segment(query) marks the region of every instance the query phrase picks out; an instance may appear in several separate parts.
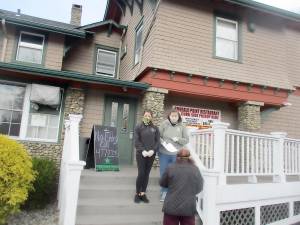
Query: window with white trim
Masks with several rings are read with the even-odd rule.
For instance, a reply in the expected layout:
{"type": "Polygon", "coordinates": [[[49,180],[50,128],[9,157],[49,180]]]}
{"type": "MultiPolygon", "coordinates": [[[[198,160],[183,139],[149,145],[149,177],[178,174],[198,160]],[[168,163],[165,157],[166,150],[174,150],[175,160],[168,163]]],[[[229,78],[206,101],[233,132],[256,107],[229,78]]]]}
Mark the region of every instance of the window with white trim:
{"type": "Polygon", "coordinates": [[[116,51],[112,51],[99,48],[97,50],[96,70],[96,74],[112,77],[115,77],[116,73],[117,61],[117,53],[116,51]]]}
{"type": "Polygon", "coordinates": [[[45,35],[36,34],[28,32],[21,31],[18,43],[17,53],[16,56],[16,60],[19,61],[30,63],[41,64],[42,62],[43,54],[45,39],[45,35]]]}
{"type": "Polygon", "coordinates": [[[17,86],[4,84],[0,84],[0,96],[2,96],[0,99],[0,133],[3,134],[11,136],[17,137],[20,135],[21,123],[23,112],[24,99],[25,95],[26,87],[22,86],[17,86]]]}
{"type": "Polygon", "coordinates": [[[223,18],[219,17],[216,17],[216,37],[215,56],[233,60],[238,60],[238,50],[239,46],[238,39],[238,22],[236,21],[223,18]]]}
{"type": "Polygon", "coordinates": [[[50,106],[42,105],[30,102],[31,85],[13,84],[0,83],[0,95],[6,98],[0,98],[0,133],[24,140],[52,142],[56,142],[58,139],[59,128],[61,113],[61,100],[59,106],[54,107],[50,106]]]}
{"type": "Polygon", "coordinates": [[[140,61],[141,54],[142,40],[143,24],[144,23],[140,23],[136,29],[135,37],[135,41],[134,58],[134,65],[138,64],[140,61]]]}

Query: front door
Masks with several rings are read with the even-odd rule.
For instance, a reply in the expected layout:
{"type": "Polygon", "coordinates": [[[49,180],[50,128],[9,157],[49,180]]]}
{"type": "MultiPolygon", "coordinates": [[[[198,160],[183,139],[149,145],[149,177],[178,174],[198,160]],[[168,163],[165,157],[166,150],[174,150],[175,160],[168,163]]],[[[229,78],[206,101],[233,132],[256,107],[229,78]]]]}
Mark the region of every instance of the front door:
{"type": "Polygon", "coordinates": [[[131,98],[126,98],[115,96],[107,96],[105,100],[105,106],[104,125],[108,126],[117,127],[118,143],[118,148],[119,152],[120,164],[127,165],[132,165],[133,149],[133,135],[135,123],[136,113],[136,101],[131,98]]]}

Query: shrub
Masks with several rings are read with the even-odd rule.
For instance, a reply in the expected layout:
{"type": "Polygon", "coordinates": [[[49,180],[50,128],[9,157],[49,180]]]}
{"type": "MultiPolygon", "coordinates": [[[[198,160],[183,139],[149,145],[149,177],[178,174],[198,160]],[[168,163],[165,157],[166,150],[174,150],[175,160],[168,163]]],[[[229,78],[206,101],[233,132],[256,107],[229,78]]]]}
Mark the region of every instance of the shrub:
{"type": "Polygon", "coordinates": [[[16,212],[20,209],[20,205],[26,200],[28,196],[28,192],[33,188],[32,184],[35,178],[35,172],[33,171],[31,158],[24,147],[20,144],[15,141],[10,139],[4,135],[0,135],[0,201],[0,224],[4,224],[8,216],[16,212]]]}
{"type": "Polygon", "coordinates": [[[33,190],[29,192],[29,196],[24,206],[26,210],[27,209],[40,209],[45,208],[45,206],[55,199],[55,197],[57,190],[57,170],[55,162],[51,160],[43,158],[37,158],[33,157],[33,169],[37,172],[37,176],[36,179],[33,184],[34,190],[33,190]]]}

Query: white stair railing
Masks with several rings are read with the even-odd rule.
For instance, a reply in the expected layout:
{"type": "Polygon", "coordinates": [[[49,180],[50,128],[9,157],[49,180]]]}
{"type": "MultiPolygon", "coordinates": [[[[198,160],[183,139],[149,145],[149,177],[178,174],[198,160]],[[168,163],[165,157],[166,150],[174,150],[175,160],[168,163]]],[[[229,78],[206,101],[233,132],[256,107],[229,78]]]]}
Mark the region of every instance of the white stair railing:
{"type": "Polygon", "coordinates": [[[82,115],[75,115],[69,114],[69,120],[65,120],[65,132],[63,148],[61,165],[60,172],[59,187],[58,198],[59,220],[59,225],[75,225],[77,204],[78,199],[79,185],[81,173],[85,164],[85,162],[79,160],[79,125],[82,115]]]}

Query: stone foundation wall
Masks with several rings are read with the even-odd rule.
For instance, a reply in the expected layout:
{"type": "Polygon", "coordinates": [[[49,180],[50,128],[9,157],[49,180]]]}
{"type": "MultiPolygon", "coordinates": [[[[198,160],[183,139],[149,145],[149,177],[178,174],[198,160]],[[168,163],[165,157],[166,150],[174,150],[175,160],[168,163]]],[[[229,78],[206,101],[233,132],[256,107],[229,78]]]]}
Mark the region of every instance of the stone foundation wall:
{"type": "Polygon", "coordinates": [[[83,110],[85,97],[85,90],[79,89],[67,88],[65,95],[66,95],[64,105],[62,106],[64,109],[64,114],[61,118],[61,123],[62,129],[57,143],[32,142],[30,141],[21,141],[32,156],[47,158],[55,161],[59,169],[60,163],[64,137],[64,119],[67,119],[69,114],[83,114],[83,110]]]}

